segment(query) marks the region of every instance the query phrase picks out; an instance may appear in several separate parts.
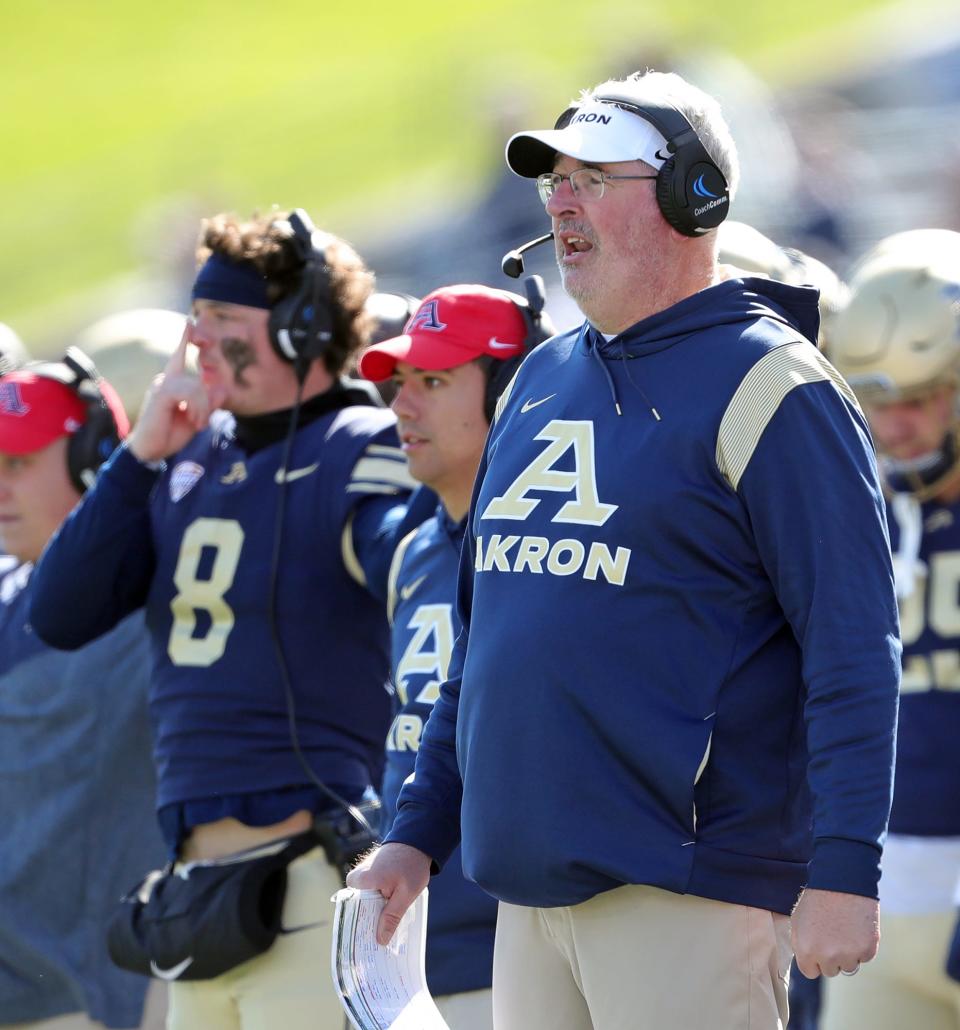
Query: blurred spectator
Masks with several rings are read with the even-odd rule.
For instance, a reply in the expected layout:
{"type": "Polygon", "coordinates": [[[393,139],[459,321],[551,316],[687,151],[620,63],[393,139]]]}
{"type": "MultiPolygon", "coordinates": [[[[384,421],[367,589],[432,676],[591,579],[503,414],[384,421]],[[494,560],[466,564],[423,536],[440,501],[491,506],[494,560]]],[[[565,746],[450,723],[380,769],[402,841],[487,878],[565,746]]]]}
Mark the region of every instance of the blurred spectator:
{"type": "Polygon", "coordinates": [[[4,323],[0,323],[0,376],[25,363],[28,359],[27,351],[19,337],[12,328],[4,323]]]}
{"type": "Polygon", "coordinates": [[[167,362],[179,343],[185,327],[186,315],[164,309],[142,308],[113,314],[99,320],[81,332],[77,338],[77,345],[94,359],[100,372],[115,389],[131,423],[136,420],[146,392],[156,375],[162,372],[167,362]]]}
{"type": "Polygon", "coordinates": [[[141,613],[130,617],[108,634],[69,655],[42,644],[28,621],[33,565],[48,540],[78,500],[88,480],[129,426],[115,395],[75,351],[63,363],[33,364],[0,377],[0,549],[8,553],[0,558],[0,806],[4,819],[0,860],[0,1025],[63,1030],[93,1027],[162,1027],[164,997],[157,984],[145,1009],[148,981],[113,968],[106,950],[106,925],[121,892],[136,883],[143,869],[162,861],[163,849],[153,813],[154,782],[146,702],[150,657],[141,613]]]}
{"type": "MultiPolygon", "coordinates": [[[[372,316],[373,322],[369,344],[377,344],[401,335],[407,322],[419,306],[420,300],[406,293],[388,292],[376,292],[370,296],[365,306],[366,312],[372,316]]],[[[390,404],[396,389],[391,378],[381,382],[376,383],[376,387],[385,404],[390,404]]]]}

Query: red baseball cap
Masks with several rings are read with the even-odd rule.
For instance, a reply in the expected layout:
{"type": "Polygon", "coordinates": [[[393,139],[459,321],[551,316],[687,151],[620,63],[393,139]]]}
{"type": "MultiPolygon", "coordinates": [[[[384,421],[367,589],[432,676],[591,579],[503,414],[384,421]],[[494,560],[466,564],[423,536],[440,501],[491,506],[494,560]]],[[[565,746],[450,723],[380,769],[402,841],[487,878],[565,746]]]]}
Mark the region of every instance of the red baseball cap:
{"type": "Polygon", "coordinates": [[[421,369],[442,370],[459,366],[484,355],[503,360],[522,354],[528,327],[519,306],[524,303],[522,299],[505,291],[478,285],[457,285],[437,289],[425,297],[406,325],[404,334],[367,348],[359,360],[359,370],[364,377],[375,382],[386,380],[392,376],[398,362],[403,361],[421,369]]]}
{"type": "Polygon", "coordinates": [[[0,377],[0,452],[13,455],[24,455],[43,449],[59,437],[72,434],[83,425],[87,417],[86,407],[78,395],[65,384],[27,370],[19,370],[0,377]]]}

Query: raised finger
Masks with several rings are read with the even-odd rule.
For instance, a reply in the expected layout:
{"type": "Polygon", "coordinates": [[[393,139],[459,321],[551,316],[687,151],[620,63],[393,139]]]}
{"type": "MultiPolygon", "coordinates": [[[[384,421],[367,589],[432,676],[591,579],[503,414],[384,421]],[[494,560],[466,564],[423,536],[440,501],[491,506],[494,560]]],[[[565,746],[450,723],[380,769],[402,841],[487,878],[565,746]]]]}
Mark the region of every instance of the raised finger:
{"type": "Polygon", "coordinates": [[[173,375],[183,373],[186,368],[186,360],[187,346],[190,341],[190,337],[193,326],[193,317],[188,317],[179,343],[170,356],[164,370],[165,375],[173,375]]]}

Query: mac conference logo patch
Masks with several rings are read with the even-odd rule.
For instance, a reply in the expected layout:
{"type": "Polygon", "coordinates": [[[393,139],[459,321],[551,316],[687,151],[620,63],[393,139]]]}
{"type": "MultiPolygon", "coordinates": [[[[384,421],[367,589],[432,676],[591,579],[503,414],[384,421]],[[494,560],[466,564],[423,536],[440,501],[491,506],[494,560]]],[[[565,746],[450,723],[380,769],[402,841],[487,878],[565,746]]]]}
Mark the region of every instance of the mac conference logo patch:
{"type": "Polygon", "coordinates": [[[195,485],[203,475],[205,469],[200,465],[191,461],[181,461],[173,468],[169,482],[170,499],[175,503],[182,499],[195,485]]]}

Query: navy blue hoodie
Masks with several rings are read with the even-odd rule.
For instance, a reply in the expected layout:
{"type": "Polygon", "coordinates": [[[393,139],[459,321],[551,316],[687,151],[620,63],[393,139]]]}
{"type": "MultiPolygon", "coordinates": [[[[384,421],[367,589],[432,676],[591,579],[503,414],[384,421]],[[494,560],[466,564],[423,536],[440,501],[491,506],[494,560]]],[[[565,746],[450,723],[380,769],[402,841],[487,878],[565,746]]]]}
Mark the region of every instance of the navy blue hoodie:
{"type": "Polygon", "coordinates": [[[803,884],[876,897],[880,853],[890,804],[900,655],[896,606],[884,509],[869,432],[850,389],[812,344],[818,324],[817,291],[749,278],[729,281],[694,295],[607,341],[588,325],[542,344],[521,367],[491,429],[469,516],[458,590],[464,626],[388,840],[413,844],[442,865],[461,835],[464,872],[493,895],[512,904],[566,906],[628,882],[789,913],[803,884]]]}

